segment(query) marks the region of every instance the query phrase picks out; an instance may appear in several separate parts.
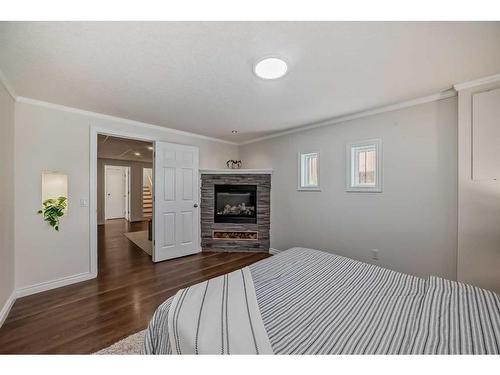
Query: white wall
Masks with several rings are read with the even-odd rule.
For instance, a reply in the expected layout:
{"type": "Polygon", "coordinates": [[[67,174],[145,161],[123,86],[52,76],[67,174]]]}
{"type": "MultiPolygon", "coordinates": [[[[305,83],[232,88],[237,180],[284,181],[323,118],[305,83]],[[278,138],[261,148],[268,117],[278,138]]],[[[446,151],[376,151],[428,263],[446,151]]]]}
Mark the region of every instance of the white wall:
{"type": "Polygon", "coordinates": [[[194,145],[200,147],[200,168],[220,168],[225,166],[226,160],[237,158],[238,150],[236,146],[152,128],[139,127],[126,122],[100,118],[22,102],[17,102],[16,106],[15,157],[15,196],[16,215],[15,219],[16,261],[16,287],[23,293],[35,291],[32,286],[78,275],[88,274],[90,270],[89,247],[89,207],[80,207],[80,199],[89,199],[90,186],[89,165],[89,142],[91,126],[124,131],[145,136],[155,137],[159,140],[194,145]],[[42,170],[53,170],[68,173],[68,184],[69,204],[68,215],[62,219],[60,232],[56,232],[43,222],[36,212],[40,205],[41,197],[40,184],[42,170]]]}
{"type": "Polygon", "coordinates": [[[459,159],[458,190],[459,188],[458,217],[458,280],[492,290],[500,294],[500,181],[472,180],[472,115],[472,97],[474,93],[500,87],[500,82],[473,87],[459,91],[458,121],[459,135],[458,143],[459,159]]]}
{"type": "Polygon", "coordinates": [[[104,165],[125,166],[130,167],[130,219],[132,221],[139,221],[143,220],[143,168],[152,168],[152,163],[132,161],[98,158],[97,169],[97,219],[99,224],[104,224],[104,209],[105,193],[104,188],[105,182],[104,165]]]}
{"type": "Polygon", "coordinates": [[[272,168],[271,247],[282,250],[295,246],[302,246],[322,249],[372,263],[370,249],[380,249],[378,265],[421,276],[438,275],[452,279],[456,278],[457,219],[457,97],[376,115],[329,126],[291,134],[242,146],[239,154],[245,168],[272,168]],[[345,143],[380,137],[383,143],[383,193],[345,193],[345,143]],[[297,192],[297,152],[321,150],[321,192],[297,192]]]}
{"type": "Polygon", "coordinates": [[[0,82],[0,326],[2,322],[2,313],[6,313],[8,307],[6,304],[14,289],[14,184],[14,109],[15,103],[13,99],[0,82]]]}

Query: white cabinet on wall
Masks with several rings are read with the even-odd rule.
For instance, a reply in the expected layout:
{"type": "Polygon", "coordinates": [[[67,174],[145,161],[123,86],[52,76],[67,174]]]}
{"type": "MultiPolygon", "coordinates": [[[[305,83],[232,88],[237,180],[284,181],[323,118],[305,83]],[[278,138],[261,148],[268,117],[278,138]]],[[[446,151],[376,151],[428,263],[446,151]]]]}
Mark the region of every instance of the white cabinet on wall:
{"type": "Polygon", "coordinates": [[[496,89],[472,94],[472,176],[473,180],[500,180],[500,88],[496,89]]]}
{"type": "Polygon", "coordinates": [[[462,282],[474,285],[500,293],[500,134],[500,75],[496,81],[458,88],[459,99],[458,114],[458,224],[457,280],[462,282]]]}

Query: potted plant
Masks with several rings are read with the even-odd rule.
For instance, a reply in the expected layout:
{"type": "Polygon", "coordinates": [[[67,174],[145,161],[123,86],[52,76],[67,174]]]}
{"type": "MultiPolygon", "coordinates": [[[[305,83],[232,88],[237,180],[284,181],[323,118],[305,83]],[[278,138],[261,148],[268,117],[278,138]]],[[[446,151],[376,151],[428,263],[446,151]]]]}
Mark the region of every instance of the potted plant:
{"type": "Polygon", "coordinates": [[[56,198],[50,198],[44,201],[42,209],[36,213],[43,215],[44,220],[52,227],[57,231],[59,231],[60,218],[64,215],[65,211],[67,208],[67,198],[62,196],[56,198]]]}

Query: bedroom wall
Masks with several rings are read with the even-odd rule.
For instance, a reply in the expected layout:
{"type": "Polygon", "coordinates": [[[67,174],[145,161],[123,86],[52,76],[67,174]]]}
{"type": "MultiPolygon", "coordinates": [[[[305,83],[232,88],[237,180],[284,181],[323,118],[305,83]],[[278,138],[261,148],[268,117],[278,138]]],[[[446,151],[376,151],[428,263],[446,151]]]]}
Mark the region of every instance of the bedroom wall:
{"type": "Polygon", "coordinates": [[[104,184],[105,180],[104,173],[104,165],[126,166],[130,168],[131,191],[130,192],[130,216],[131,221],[139,221],[143,220],[143,168],[153,168],[152,163],[98,158],[97,167],[97,177],[98,181],[97,188],[97,220],[99,224],[104,223],[104,184]]]}
{"type": "Polygon", "coordinates": [[[436,275],[456,279],[457,221],[457,97],[447,99],[349,121],[329,126],[295,133],[245,145],[240,148],[240,156],[245,168],[273,168],[271,206],[271,248],[282,250],[296,246],[301,246],[321,249],[419,276],[436,275]],[[346,143],[371,138],[381,138],[383,143],[383,193],[354,193],[345,191],[345,173],[346,143]],[[297,153],[320,150],[321,192],[297,192],[297,153]],[[371,260],[371,249],[379,249],[379,261],[371,260]]]}
{"type": "Polygon", "coordinates": [[[10,307],[10,298],[14,289],[14,261],[15,257],[14,252],[14,112],[15,102],[0,81],[0,327],[10,307]]]}
{"type": "Polygon", "coordinates": [[[89,139],[91,125],[102,128],[119,130],[139,135],[156,137],[160,140],[198,146],[200,150],[200,168],[220,168],[225,166],[226,160],[237,158],[238,150],[236,146],[202,138],[189,136],[161,129],[136,126],[117,119],[103,118],[61,109],[56,107],[35,104],[21,100],[16,103],[15,159],[15,196],[16,215],[15,219],[16,261],[16,287],[21,294],[33,293],[47,284],[51,286],[62,285],[89,274],[90,269],[89,248],[89,206],[81,205],[80,200],[88,200],[90,192],[90,177],[89,172],[90,152],[89,139]],[[68,174],[69,207],[67,216],[63,217],[60,232],[56,232],[43,222],[36,213],[41,201],[40,183],[42,170],[51,170],[60,171],[68,174]]]}

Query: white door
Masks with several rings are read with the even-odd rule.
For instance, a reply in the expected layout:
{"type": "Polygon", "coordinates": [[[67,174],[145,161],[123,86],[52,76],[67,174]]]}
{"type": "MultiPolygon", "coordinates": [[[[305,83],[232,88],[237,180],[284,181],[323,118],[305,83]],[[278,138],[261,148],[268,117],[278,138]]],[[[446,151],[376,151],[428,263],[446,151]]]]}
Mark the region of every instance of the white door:
{"type": "Polygon", "coordinates": [[[198,147],[160,142],[155,142],[154,182],[154,232],[153,261],[155,262],[201,252],[200,241],[199,194],[198,147]]]}
{"type": "Polygon", "coordinates": [[[105,219],[126,218],[126,199],[127,195],[126,186],[127,179],[126,178],[126,168],[122,167],[109,166],[105,166],[105,219]]]}

